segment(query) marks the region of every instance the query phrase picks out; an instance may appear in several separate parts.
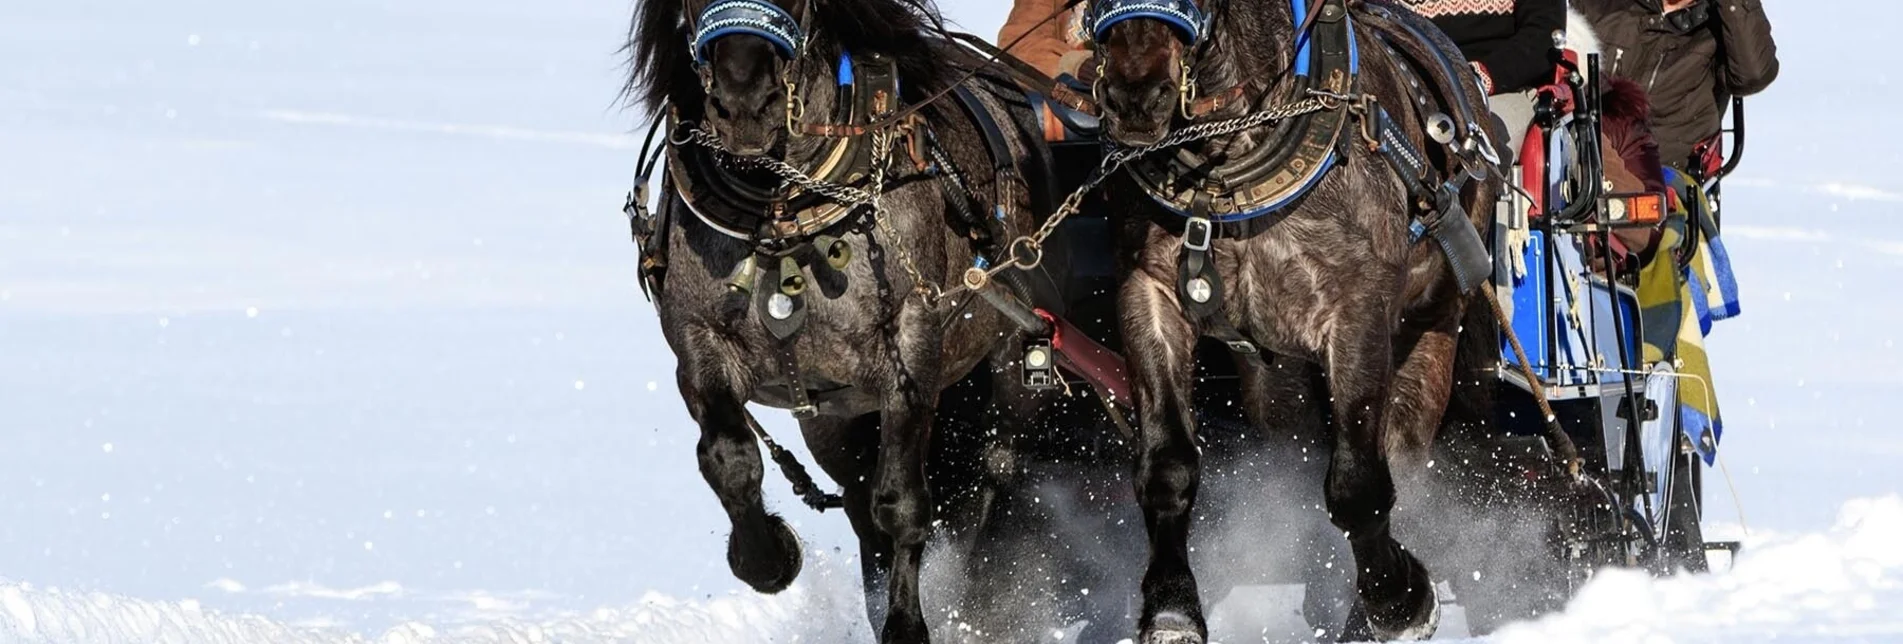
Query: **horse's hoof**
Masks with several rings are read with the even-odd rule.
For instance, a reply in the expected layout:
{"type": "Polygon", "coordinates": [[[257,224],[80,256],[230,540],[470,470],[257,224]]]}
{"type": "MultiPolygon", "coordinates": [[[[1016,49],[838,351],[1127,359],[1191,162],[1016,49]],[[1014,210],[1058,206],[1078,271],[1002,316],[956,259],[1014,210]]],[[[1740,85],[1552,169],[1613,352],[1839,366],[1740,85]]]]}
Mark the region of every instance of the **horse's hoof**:
{"type": "Polygon", "coordinates": [[[1428,581],[1425,593],[1420,593],[1420,599],[1408,614],[1414,617],[1411,621],[1399,624],[1384,625],[1378,620],[1370,619],[1368,625],[1374,638],[1381,641],[1413,641],[1430,639],[1437,631],[1440,614],[1439,602],[1436,587],[1428,581]]]}
{"type": "Polygon", "coordinates": [[[895,615],[888,617],[884,626],[881,631],[880,644],[929,644],[930,639],[929,630],[923,620],[917,617],[895,615]]]}
{"type": "Polygon", "coordinates": [[[1199,623],[1188,615],[1172,611],[1166,611],[1158,614],[1151,619],[1148,627],[1139,638],[1140,644],[1205,644],[1204,630],[1199,623]]]}
{"type": "Polygon", "coordinates": [[[743,538],[746,533],[737,530],[730,536],[728,558],[733,574],[758,592],[772,594],[786,590],[798,576],[803,568],[803,546],[795,531],[778,515],[767,515],[766,534],[743,538]]]}

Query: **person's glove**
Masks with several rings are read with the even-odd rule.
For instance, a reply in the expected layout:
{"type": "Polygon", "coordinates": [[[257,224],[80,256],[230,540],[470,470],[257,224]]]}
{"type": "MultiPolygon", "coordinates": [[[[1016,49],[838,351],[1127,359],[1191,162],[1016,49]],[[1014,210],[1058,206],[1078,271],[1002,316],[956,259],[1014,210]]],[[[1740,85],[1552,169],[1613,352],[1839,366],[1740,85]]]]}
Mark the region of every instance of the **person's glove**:
{"type": "Polygon", "coordinates": [[[1493,82],[1489,73],[1484,65],[1477,61],[1469,62],[1475,73],[1477,85],[1481,91],[1483,96],[1493,96],[1493,82]]]}

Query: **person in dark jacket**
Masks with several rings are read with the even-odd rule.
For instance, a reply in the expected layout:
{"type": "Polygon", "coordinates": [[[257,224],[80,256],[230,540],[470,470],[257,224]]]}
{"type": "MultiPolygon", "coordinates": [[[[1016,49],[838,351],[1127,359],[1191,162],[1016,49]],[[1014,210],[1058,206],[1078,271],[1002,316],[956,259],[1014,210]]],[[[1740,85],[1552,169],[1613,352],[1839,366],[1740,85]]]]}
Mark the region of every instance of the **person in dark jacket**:
{"type": "Polygon", "coordinates": [[[1774,39],[1760,0],[1573,0],[1575,6],[1592,24],[1601,41],[1604,71],[1612,76],[1634,80],[1648,95],[1661,158],[1667,165],[1687,170],[1707,171],[1716,153],[1715,142],[1723,127],[1723,113],[1733,97],[1760,93],[1776,79],[1779,69],[1774,39]]]}
{"type": "Polygon", "coordinates": [[[1553,46],[1552,33],[1563,29],[1566,22],[1566,0],[1421,0],[1407,5],[1442,29],[1474,67],[1489,98],[1490,108],[1506,125],[1509,136],[1506,146],[1517,154],[1520,141],[1533,117],[1534,90],[1554,79],[1554,67],[1548,55],[1553,46]]]}

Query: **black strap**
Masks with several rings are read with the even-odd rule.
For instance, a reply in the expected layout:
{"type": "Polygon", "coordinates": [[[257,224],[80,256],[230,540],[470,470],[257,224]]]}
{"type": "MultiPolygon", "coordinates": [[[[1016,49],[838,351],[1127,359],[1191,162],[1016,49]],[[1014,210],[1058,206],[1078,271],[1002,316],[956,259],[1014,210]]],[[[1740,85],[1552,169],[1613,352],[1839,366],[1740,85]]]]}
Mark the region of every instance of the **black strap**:
{"type": "Polygon", "coordinates": [[[993,115],[967,85],[960,85],[953,89],[956,101],[979,128],[995,169],[1001,171],[1012,170],[1015,166],[1015,160],[1008,145],[1002,128],[993,115]]]}
{"type": "Polygon", "coordinates": [[[817,412],[804,381],[795,348],[797,334],[803,326],[807,313],[803,297],[800,293],[785,293],[782,287],[783,266],[789,264],[780,258],[760,254],[755,256],[759,267],[757,282],[753,290],[757,315],[774,339],[774,359],[779,370],[786,379],[793,415],[801,420],[816,416],[817,412]],[[783,316],[774,314],[783,311],[783,316]]]}
{"type": "Polygon", "coordinates": [[[772,460],[779,466],[783,477],[787,479],[794,492],[809,508],[822,513],[830,509],[843,508],[843,499],[840,494],[829,493],[822,490],[794,454],[775,442],[749,411],[744,413],[747,424],[759,441],[764,443],[772,460]]]}
{"type": "MultiPolygon", "coordinates": [[[[1229,320],[1223,309],[1224,285],[1210,255],[1217,229],[1216,225],[1205,216],[1193,216],[1188,220],[1182,238],[1183,248],[1178,271],[1178,297],[1186,313],[1205,335],[1224,342],[1231,351],[1258,367],[1268,366],[1259,347],[1238,330],[1229,320]]],[[[1208,198],[1206,194],[1197,200],[1206,216],[1208,198]]]]}
{"type": "MultiPolygon", "coordinates": [[[[660,204],[658,212],[648,207],[648,188],[653,172],[661,167],[660,160],[666,150],[666,146],[654,147],[654,140],[667,119],[659,113],[649,117],[652,122],[637,163],[634,183],[629,192],[623,209],[629,220],[633,241],[636,245],[639,263],[638,282],[645,299],[652,301],[653,294],[662,288],[668,264],[668,238],[671,231],[673,208],[672,202],[660,204]]],[[[664,176],[663,185],[668,185],[664,176]]]]}
{"type": "MultiPolygon", "coordinates": [[[[996,245],[1009,237],[1002,221],[1005,209],[1015,208],[1015,200],[1011,190],[1014,185],[1028,189],[1018,172],[1017,159],[1008,144],[1004,129],[990,109],[965,85],[961,85],[953,91],[957,102],[977,126],[985,142],[992,165],[995,190],[993,212],[983,213],[977,217],[977,223],[990,239],[982,241],[981,253],[994,258],[1001,249],[996,245]]],[[[950,156],[941,152],[935,156],[942,158],[941,165],[950,165],[950,156]]],[[[951,172],[956,176],[956,167],[946,167],[951,172]]],[[[963,189],[970,191],[970,184],[963,184],[963,189]]]]}
{"type": "MultiPolygon", "coordinates": [[[[1462,76],[1450,53],[1459,51],[1440,30],[1429,28],[1432,24],[1411,11],[1399,10],[1385,3],[1367,2],[1363,6],[1378,18],[1376,22],[1391,25],[1406,33],[1419,47],[1396,47],[1402,51],[1421,51],[1433,60],[1414,60],[1415,65],[1438,67],[1439,74],[1427,73],[1429,78],[1443,78],[1447,81],[1440,86],[1450,94],[1446,98],[1460,118],[1460,127],[1478,126],[1479,122],[1470,108],[1472,98],[1469,93],[1477,89],[1462,81],[1462,76]]],[[[1464,140],[1466,131],[1459,134],[1464,140]]],[[[1406,56],[1411,60],[1418,57],[1406,56]]]]}
{"type": "Polygon", "coordinates": [[[1363,117],[1373,119],[1373,132],[1378,143],[1377,150],[1403,182],[1417,203],[1431,203],[1432,192],[1428,189],[1430,177],[1434,174],[1424,154],[1397,125],[1386,110],[1377,103],[1371,117],[1363,117]]]}

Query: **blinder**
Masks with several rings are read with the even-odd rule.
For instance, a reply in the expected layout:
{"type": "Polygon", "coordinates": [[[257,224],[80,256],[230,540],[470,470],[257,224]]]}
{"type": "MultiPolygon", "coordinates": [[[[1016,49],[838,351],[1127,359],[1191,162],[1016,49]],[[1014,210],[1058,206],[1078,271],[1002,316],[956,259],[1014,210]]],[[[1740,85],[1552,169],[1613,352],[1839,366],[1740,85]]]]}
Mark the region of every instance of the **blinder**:
{"type": "Polygon", "coordinates": [[[1187,45],[1197,46],[1207,37],[1209,29],[1209,15],[1193,0],[1095,0],[1091,5],[1087,23],[1093,39],[1101,42],[1111,27],[1125,21],[1137,19],[1147,19],[1161,21],[1170,26],[1187,45]]]}
{"type": "Polygon", "coordinates": [[[806,34],[801,22],[787,11],[770,0],[714,0],[705,7],[699,15],[692,43],[696,66],[706,66],[713,43],[720,38],[732,35],[751,35],[766,39],[788,61],[800,58],[806,39],[806,34]]]}

